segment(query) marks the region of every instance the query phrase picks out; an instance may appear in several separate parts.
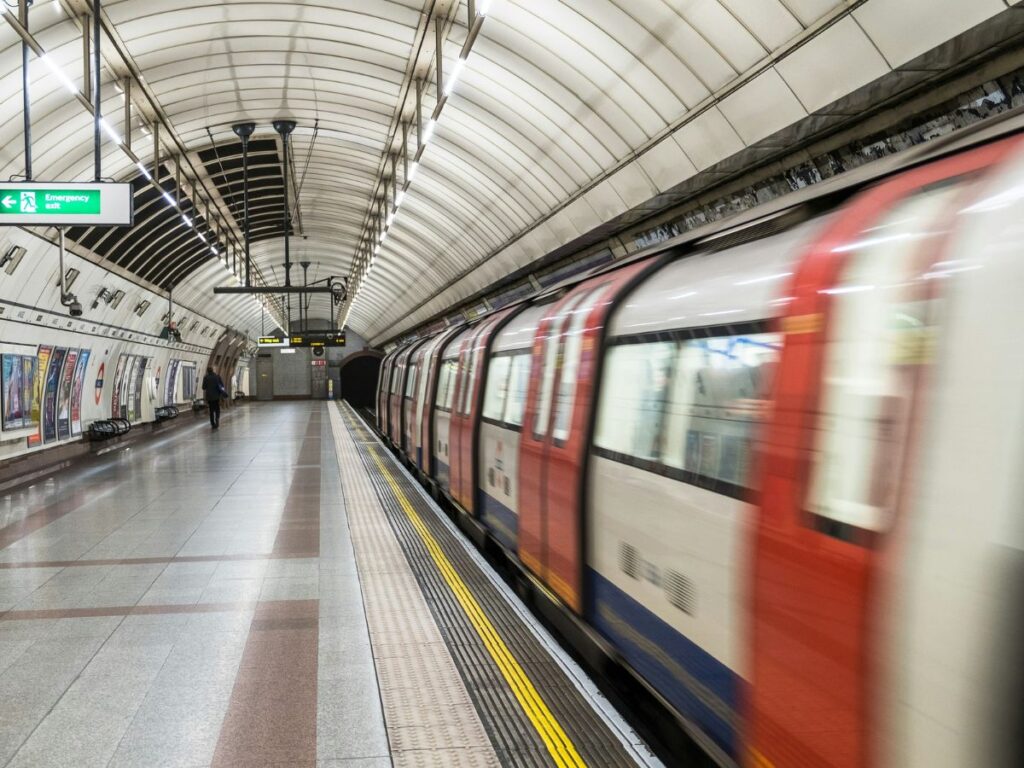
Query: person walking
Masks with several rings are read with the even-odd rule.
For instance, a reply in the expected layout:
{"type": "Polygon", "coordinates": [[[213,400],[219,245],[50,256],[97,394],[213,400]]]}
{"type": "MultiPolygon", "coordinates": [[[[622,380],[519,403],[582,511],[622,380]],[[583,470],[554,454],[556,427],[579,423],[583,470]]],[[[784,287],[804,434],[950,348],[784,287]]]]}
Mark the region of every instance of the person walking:
{"type": "Polygon", "coordinates": [[[219,428],[220,411],[221,399],[226,396],[226,392],[223,381],[219,375],[213,371],[212,366],[208,366],[207,371],[202,382],[202,388],[204,393],[204,397],[208,405],[209,409],[211,428],[215,429],[219,428]]]}

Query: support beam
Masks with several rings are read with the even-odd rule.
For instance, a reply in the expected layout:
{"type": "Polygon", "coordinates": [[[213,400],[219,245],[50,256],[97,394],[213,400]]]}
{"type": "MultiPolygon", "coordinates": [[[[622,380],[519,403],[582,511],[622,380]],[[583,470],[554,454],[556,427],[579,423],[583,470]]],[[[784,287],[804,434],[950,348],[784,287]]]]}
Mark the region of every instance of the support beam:
{"type": "Polygon", "coordinates": [[[93,82],[94,154],[94,175],[97,182],[102,180],[101,128],[100,123],[102,116],[101,93],[101,28],[100,24],[101,0],[93,0],[92,8],[93,32],[93,62],[92,66],[93,82]]]}

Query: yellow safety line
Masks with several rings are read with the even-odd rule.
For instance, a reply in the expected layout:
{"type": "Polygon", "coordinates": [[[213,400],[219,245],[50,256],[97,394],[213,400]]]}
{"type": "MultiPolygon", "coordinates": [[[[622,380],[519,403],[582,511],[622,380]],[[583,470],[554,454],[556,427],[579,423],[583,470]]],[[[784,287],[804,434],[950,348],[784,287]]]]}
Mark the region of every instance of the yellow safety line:
{"type": "Polygon", "coordinates": [[[519,703],[542,739],[558,768],[586,768],[586,764],[567,735],[503,640],[416,511],[412,506],[373,447],[368,445],[372,457],[397,498],[402,509],[416,530],[446,582],[455,595],[519,703]]]}

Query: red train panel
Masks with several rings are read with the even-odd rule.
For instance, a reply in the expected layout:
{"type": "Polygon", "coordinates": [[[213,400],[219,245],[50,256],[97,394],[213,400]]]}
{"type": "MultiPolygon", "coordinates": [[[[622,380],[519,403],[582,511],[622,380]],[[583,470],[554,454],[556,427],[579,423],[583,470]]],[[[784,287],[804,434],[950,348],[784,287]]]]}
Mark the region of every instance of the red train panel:
{"type": "Polygon", "coordinates": [[[519,558],[577,613],[583,612],[583,523],[581,515],[586,450],[590,437],[593,395],[604,325],[618,295],[652,265],[650,259],[591,279],[575,287],[551,308],[540,324],[534,341],[531,379],[520,446],[519,480],[520,498],[519,558]]]}
{"type": "MultiPolygon", "coordinates": [[[[838,299],[848,292],[874,290],[876,286],[841,283],[845,268],[864,245],[885,235],[875,234],[884,218],[911,195],[985,169],[1005,155],[1011,142],[1001,142],[906,173],[863,194],[832,222],[795,273],[789,306],[782,322],[786,337],[778,375],[777,406],[767,431],[761,495],[762,501],[755,536],[753,582],[752,668],[748,720],[749,764],[753,766],[826,765],[842,768],[863,768],[877,763],[870,741],[882,726],[873,716],[881,616],[874,612],[882,579],[882,543],[886,533],[842,523],[842,515],[824,519],[810,508],[812,467],[828,345],[838,299]]],[[[943,233],[920,233],[921,243],[906,246],[926,265],[937,258],[943,233]]],[[[903,463],[908,438],[890,427],[891,463],[903,463]]],[[[920,361],[901,366],[912,409],[920,361]]]]}
{"type": "Polygon", "coordinates": [[[510,316],[513,309],[505,309],[483,320],[460,350],[458,373],[459,385],[456,392],[456,400],[452,413],[450,439],[452,452],[451,473],[451,495],[469,514],[475,514],[475,477],[476,445],[487,359],[487,351],[496,331],[510,316]]]}

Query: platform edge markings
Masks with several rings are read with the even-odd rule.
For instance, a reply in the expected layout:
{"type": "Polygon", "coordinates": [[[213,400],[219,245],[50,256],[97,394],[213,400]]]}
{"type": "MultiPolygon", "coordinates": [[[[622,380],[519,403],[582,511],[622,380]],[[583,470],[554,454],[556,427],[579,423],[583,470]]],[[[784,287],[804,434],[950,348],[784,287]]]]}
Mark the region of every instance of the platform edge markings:
{"type": "Polygon", "coordinates": [[[379,445],[372,433],[339,411],[339,420],[345,419],[346,433],[360,449],[357,454],[364,478],[375,494],[382,516],[415,580],[417,590],[428,601],[433,622],[456,665],[456,670],[503,765],[525,768],[552,765],[547,747],[508,687],[500,671],[431,558],[418,534],[400,508],[393,493],[367,455],[368,448],[379,445]]]}
{"type": "MultiPolygon", "coordinates": [[[[439,568],[445,578],[464,570],[468,580],[455,585],[429,577],[429,566],[423,566],[419,572],[428,582],[422,588],[452,591],[454,599],[431,600],[439,622],[446,620],[445,602],[468,617],[458,624],[468,624],[485,617],[488,625],[480,635],[481,626],[471,625],[469,637],[452,637],[467,666],[463,673],[483,678],[471,682],[487,684],[490,675],[473,668],[481,664],[498,666],[494,684],[511,691],[517,700],[508,702],[526,716],[522,722],[523,733],[533,729],[541,738],[537,746],[543,754],[546,748],[558,764],[582,764],[589,760],[595,765],[658,764],[639,754],[636,746],[623,737],[618,720],[614,726],[557,660],[552,661],[550,649],[533,630],[534,619],[512,609],[506,592],[496,589],[487,565],[466,558],[465,543],[461,535],[438,524],[442,517],[431,502],[426,502],[422,511],[417,513],[403,486],[420,489],[407,474],[400,475],[401,485],[383,464],[376,448],[378,443],[357,417],[353,418],[347,408],[346,417],[352,433],[358,432],[366,453],[374,460],[366,459],[367,469],[378,483],[378,493],[398,502],[387,506],[402,508],[392,518],[392,523],[402,529],[408,546],[425,550],[428,562],[440,552],[450,569],[439,568]],[[528,669],[547,670],[542,676],[544,695],[531,700],[523,682],[533,686],[528,669]],[[493,642],[497,637],[508,655],[523,672],[523,678],[509,681],[509,671],[514,672],[493,642]],[[575,757],[567,751],[559,752],[551,725],[557,725],[575,751],[575,757]],[[482,639],[485,645],[479,652],[467,652],[466,640],[479,647],[482,639]],[[546,720],[538,720],[538,701],[546,710],[546,720]],[[443,546],[430,530],[431,523],[445,540],[443,546]],[[474,600],[470,607],[457,601],[467,595],[474,600]],[[579,759],[580,763],[558,763],[559,759],[570,760],[579,759]],[[497,617],[502,631],[498,630],[490,617],[497,617]],[[459,560],[457,568],[449,555],[459,560]],[[513,643],[518,653],[512,651],[508,643],[513,643]],[[571,735],[575,731],[580,741],[571,735]]],[[[513,747],[509,757],[530,760],[530,753],[513,747]]],[[[455,622],[447,625],[449,633],[464,634],[455,622]]],[[[419,559],[420,555],[406,549],[410,558],[419,559]]],[[[481,701],[477,706],[490,707],[489,702],[481,701]]],[[[389,465],[398,467],[398,462],[392,459],[389,465]]],[[[414,492],[411,498],[421,501],[414,492]]]]}
{"type": "Polygon", "coordinates": [[[366,469],[352,431],[345,427],[339,411],[329,409],[339,461],[345,505],[372,648],[372,661],[376,672],[392,762],[397,767],[459,766],[463,768],[497,768],[501,763],[448,646],[443,637],[366,469]]]}
{"type": "MultiPolygon", "coordinates": [[[[438,511],[433,517],[433,522],[451,534],[452,540],[479,570],[507,606],[521,621],[523,626],[555,662],[580,695],[588,702],[595,713],[636,761],[647,768],[664,768],[664,764],[600,691],[596,685],[522,602],[512,590],[494,571],[484,557],[448,517],[438,511]]],[[[391,456],[390,463],[404,478],[410,487],[415,490],[423,503],[436,509],[434,500],[408,470],[391,456]]],[[[368,434],[372,434],[361,414],[353,412],[368,434]]],[[[379,444],[375,437],[372,444],[379,444]]]]}

